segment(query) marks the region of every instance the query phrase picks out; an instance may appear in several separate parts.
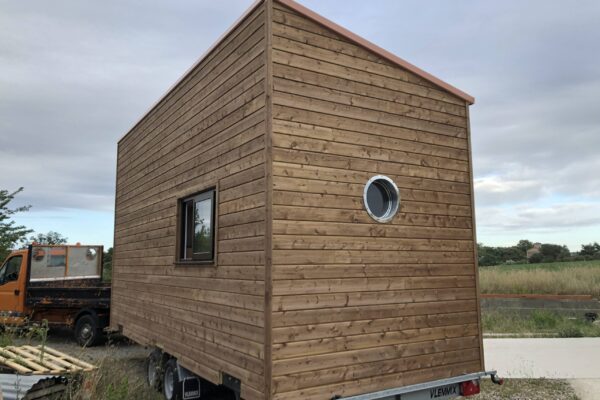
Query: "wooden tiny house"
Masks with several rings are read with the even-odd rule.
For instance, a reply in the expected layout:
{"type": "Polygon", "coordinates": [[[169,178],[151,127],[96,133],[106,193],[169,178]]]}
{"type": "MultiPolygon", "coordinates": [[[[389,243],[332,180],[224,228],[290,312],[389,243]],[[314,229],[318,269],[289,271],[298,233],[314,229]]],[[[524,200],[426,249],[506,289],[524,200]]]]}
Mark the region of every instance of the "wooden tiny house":
{"type": "Polygon", "coordinates": [[[240,379],[243,399],[330,399],[447,378],[484,370],[479,315],[468,108],[473,98],[290,0],[267,0],[256,3],[235,25],[119,142],[111,324],[138,342],[159,347],[176,358],[182,366],[212,382],[221,383],[224,374],[240,379]]]}

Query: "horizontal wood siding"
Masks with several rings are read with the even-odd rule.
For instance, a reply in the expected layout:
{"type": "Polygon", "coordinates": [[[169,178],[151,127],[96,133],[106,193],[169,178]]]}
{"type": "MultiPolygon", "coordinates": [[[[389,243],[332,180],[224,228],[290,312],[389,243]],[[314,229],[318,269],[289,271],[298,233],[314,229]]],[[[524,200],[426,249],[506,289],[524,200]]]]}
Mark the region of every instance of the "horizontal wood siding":
{"type": "Polygon", "coordinates": [[[265,12],[262,4],[246,18],[149,113],[119,144],[116,203],[115,256],[113,283],[112,324],[122,326],[125,334],[145,344],[157,345],[178,358],[182,365],[217,384],[223,371],[242,380],[242,396],[246,399],[264,399],[265,335],[264,279],[265,275],[265,139],[266,123],[265,12]],[[213,186],[218,188],[216,266],[175,266],[177,210],[178,199],[213,186]]]}
{"type": "Polygon", "coordinates": [[[273,399],[327,399],[422,382],[481,370],[474,254],[471,187],[466,102],[411,73],[392,64],[276,2],[273,18],[273,132],[272,319],[273,399]],[[367,180],[378,173],[391,177],[400,188],[402,203],[398,215],[388,224],[375,223],[363,208],[362,193],[367,180]]]}

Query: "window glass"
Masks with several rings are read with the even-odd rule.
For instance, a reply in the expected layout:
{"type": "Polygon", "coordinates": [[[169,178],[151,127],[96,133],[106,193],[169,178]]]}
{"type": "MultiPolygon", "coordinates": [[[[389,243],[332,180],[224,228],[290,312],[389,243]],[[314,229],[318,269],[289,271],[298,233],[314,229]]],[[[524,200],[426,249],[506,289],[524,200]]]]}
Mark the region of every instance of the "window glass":
{"type": "Polygon", "coordinates": [[[18,255],[11,258],[6,262],[2,269],[0,273],[0,279],[2,283],[5,283],[18,280],[21,265],[22,261],[22,256],[18,255]]]}
{"type": "Polygon", "coordinates": [[[31,279],[39,279],[64,278],[66,270],[66,258],[67,250],[65,246],[60,246],[56,247],[50,246],[33,247],[33,251],[31,261],[31,279]]]}
{"type": "Polygon", "coordinates": [[[370,179],[365,186],[363,197],[365,207],[369,215],[375,220],[382,223],[391,221],[398,211],[400,203],[400,194],[397,186],[389,177],[378,175],[370,179]]]}
{"type": "Polygon", "coordinates": [[[212,252],[212,227],[211,229],[212,221],[212,199],[207,199],[201,201],[195,202],[195,210],[193,251],[195,254],[208,253],[212,252]]]}
{"type": "Polygon", "coordinates": [[[215,234],[213,225],[215,217],[214,197],[215,191],[209,190],[187,198],[181,201],[180,242],[179,256],[181,260],[198,260],[209,261],[213,259],[214,251],[214,240],[215,234]]]}
{"type": "Polygon", "coordinates": [[[76,247],[70,247],[68,255],[68,269],[67,276],[72,277],[100,277],[100,271],[101,249],[100,247],[92,246],[78,246],[76,247]]]}

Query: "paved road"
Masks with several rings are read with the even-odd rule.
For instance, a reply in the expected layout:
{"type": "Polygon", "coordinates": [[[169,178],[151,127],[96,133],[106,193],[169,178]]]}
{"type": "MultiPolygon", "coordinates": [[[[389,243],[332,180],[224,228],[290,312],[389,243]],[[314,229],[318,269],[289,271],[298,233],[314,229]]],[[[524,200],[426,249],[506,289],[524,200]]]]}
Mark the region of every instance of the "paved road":
{"type": "Polygon", "coordinates": [[[511,378],[540,378],[569,379],[576,392],[582,400],[597,400],[600,392],[600,338],[587,338],[549,339],[529,338],[527,339],[484,339],[485,359],[486,369],[492,369],[497,370],[500,376],[511,378]]]}

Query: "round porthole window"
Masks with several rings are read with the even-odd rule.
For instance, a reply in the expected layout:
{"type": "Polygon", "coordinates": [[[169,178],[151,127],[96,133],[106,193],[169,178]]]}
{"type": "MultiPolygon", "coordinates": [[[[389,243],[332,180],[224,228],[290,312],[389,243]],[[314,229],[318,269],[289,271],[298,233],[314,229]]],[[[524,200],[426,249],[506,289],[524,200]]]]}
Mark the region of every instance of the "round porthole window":
{"type": "Polygon", "coordinates": [[[400,197],[399,190],[395,183],[389,178],[385,176],[379,175],[371,178],[365,185],[363,197],[365,206],[368,213],[372,218],[379,222],[388,222],[393,218],[399,209],[400,197]]]}

